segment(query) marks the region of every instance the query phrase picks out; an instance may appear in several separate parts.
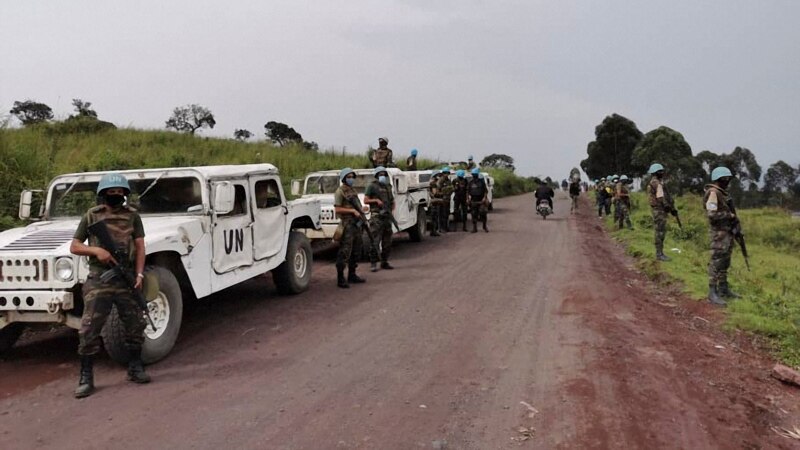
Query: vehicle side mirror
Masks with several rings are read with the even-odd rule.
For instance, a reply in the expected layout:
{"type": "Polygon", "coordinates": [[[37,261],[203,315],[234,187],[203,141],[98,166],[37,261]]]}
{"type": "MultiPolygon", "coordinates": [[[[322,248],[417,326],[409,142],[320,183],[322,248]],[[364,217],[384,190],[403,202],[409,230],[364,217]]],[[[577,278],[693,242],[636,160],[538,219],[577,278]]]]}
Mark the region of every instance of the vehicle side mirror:
{"type": "Polygon", "coordinates": [[[404,177],[400,177],[396,178],[396,192],[399,194],[403,194],[407,193],[408,189],[408,182],[406,178],[404,177]]]}
{"type": "Polygon", "coordinates": [[[303,180],[299,179],[294,179],[292,180],[291,181],[291,194],[296,197],[301,196],[302,192],[302,184],[303,180]]]}
{"type": "Polygon", "coordinates": [[[214,184],[214,200],[212,206],[215,214],[220,215],[227,214],[234,210],[235,196],[235,188],[230,182],[225,181],[214,184]]]}
{"type": "Polygon", "coordinates": [[[33,191],[29,190],[23,190],[20,196],[19,213],[19,218],[23,220],[27,220],[31,218],[31,208],[33,197],[33,191]]]}

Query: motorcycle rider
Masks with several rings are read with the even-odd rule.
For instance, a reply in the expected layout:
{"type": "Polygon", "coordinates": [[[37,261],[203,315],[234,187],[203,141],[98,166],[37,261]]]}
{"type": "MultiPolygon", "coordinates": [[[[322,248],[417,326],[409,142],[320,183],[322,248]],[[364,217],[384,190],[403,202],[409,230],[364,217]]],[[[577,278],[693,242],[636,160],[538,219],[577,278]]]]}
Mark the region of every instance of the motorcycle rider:
{"type": "Polygon", "coordinates": [[[534,195],[536,199],[536,206],[541,201],[545,199],[550,207],[551,211],[554,211],[553,204],[553,198],[555,194],[554,190],[551,187],[547,185],[546,181],[540,179],[539,183],[539,187],[535,190],[534,195]]]}

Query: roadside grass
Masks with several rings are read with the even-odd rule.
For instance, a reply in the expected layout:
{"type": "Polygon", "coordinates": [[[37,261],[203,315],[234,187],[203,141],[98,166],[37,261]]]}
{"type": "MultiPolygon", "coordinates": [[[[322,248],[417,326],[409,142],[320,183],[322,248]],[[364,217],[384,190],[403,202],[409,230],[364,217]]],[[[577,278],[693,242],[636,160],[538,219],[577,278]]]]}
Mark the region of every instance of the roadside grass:
{"type": "MultiPolygon", "coordinates": [[[[726,325],[727,329],[740,329],[766,336],[773,345],[776,355],[789,365],[800,366],[800,220],[793,219],[786,211],[775,208],[738,210],[744,230],[752,270],[748,271],[739,247],[735,245],[729,277],[732,289],[742,295],[742,299],[728,302],[726,325]]],[[[614,238],[625,244],[627,252],[638,259],[640,269],[654,281],[665,284],[678,283],[687,294],[701,301],[705,301],[708,290],[707,268],[710,256],[708,225],[700,196],[685,196],[675,200],[683,225],[682,231],[670,215],[664,251],[673,261],[661,263],[654,260],[653,223],[646,197],[643,193],[634,193],[631,219],[635,230],[617,230],[610,218],[605,218],[606,225],[614,238]]]]}

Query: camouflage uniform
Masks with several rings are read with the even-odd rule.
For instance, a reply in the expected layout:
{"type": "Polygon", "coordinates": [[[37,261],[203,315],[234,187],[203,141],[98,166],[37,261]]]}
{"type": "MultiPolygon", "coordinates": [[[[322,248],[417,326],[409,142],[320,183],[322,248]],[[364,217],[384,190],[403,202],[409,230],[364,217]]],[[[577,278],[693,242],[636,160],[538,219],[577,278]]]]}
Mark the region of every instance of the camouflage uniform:
{"type": "Polygon", "coordinates": [[[370,228],[374,236],[374,240],[370,249],[370,260],[374,265],[379,259],[379,255],[381,263],[387,263],[391,250],[393,230],[393,226],[390,215],[394,208],[394,198],[391,185],[384,185],[375,180],[366,189],[365,195],[371,198],[377,198],[381,200],[384,205],[383,209],[372,208],[370,219],[370,228]],[[380,256],[379,253],[379,245],[380,247],[380,256]]]}
{"type": "MultiPolygon", "coordinates": [[[[120,319],[124,326],[126,347],[131,351],[140,351],[144,341],[144,331],[146,324],[143,313],[130,289],[122,279],[115,278],[104,284],[98,277],[109,268],[93,257],[89,258],[90,273],[82,288],[84,306],[79,333],[79,343],[78,354],[82,356],[91,356],[99,352],[101,342],[100,333],[112,310],[112,306],[116,306],[120,319]]],[[[96,237],[89,234],[88,227],[98,221],[105,220],[109,233],[119,248],[126,248],[132,265],[136,261],[134,239],[145,237],[141,219],[137,212],[131,208],[124,206],[113,208],[104,205],[91,208],[82,219],[73,238],[83,242],[89,239],[89,246],[100,247],[96,237]]]]}
{"type": "Polygon", "coordinates": [[[655,176],[653,176],[648,184],[647,189],[648,200],[650,205],[655,227],[655,247],[657,256],[664,256],[663,249],[666,230],[667,215],[674,212],[674,208],[670,197],[662,181],[655,176]]]}
{"type": "Polygon", "coordinates": [[[470,171],[478,166],[476,164],[474,161],[468,161],[466,168],[467,171],[470,171]]]}
{"type": "Polygon", "coordinates": [[[472,178],[468,183],[467,188],[467,192],[469,196],[473,228],[473,232],[477,231],[477,222],[480,220],[483,224],[483,229],[488,232],[487,223],[487,213],[486,196],[488,192],[488,189],[483,179],[477,178],[472,178]]]}
{"type": "MultiPolygon", "coordinates": [[[[354,273],[357,266],[357,262],[362,250],[363,241],[362,238],[362,227],[361,218],[352,214],[340,215],[341,224],[343,228],[343,232],[339,243],[339,247],[337,255],[336,266],[338,270],[343,270],[348,265],[350,272],[354,273]]],[[[356,191],[351,187],[345,184],[341,184],[334,195],[334,206],[349,208],[356,208],[360,209],[362,206],[356,191]],[[354,207],[347,199],[352,199],[357,207],[354,207]]]]}
{"type": "Polygon", "coordinates": [[[440,230],[449,231],[449,221],[451,206],[451,198],[454,190],[452,182],[447,174],[443,174],[439,179],[438,188],[440,192],[442,205],[441,205],[439,214],[440,222],[440,230]]]}
{"type": "Polygon", "coordinates": [[[602,217],[605,204],[605,198],[607,194],[605,188],[606,184],[603,180],[596,185],[596,200],[598,208],[598,217],[602,217]]]}
{"type": "Polygon", "coordinates": [[[727,293],[727,272],[730,266],[734,239],[733,229],[736,223],[735,211],[732,200],[727,192],[715,184],[710,184],[705,186],[704,203],[710,227],[711,256],[708,268],[709,284],[713,286],[718,286],[727,293]]]}
{"type": "Polygon", "coordinates": [[[457,177],[453,182],[454,197],[453,195],[454,207],[454,220],[461,222],[463,231],[466,231],[467,211],[468,207],[467,202],[467,187],[468,183],[466,179],[461,177],[457,177]]]}
{"type": "Polygon", "coordinates": [[[372,157],[373,167],[377,167],[381,166],[386,167],[394,167],[393,156],[393,151],[387,147],[381,147],[374,151],[372,157]]]}
{"type": "Polygon", "coordinates": [[[411,171],[416,171],[417,169],[417,157],[415,156],[409,156],[406,161],[406,170],[411,171]]]}
{"type": "Polygon", "coordinates": [[[628,189],[623,182],[618,182],[616,186],[615,198],[617,206],[617,215],[616,219],[618,222],[619,229],[622,229],[624,223],[628,229],[632,229],[632,224],[630,218],[630,198],[628,189]]]}
{"type": "Polygon", "coordinates": [[[434,178],[431,178],[428,189],[431,202],[429,208],[431,219],[431,225],[430,232],[431,236],[438,236],[439,226],[441,222],[440,218],[439,218],[442,200],[440,191],[438,187],[439,178],[438,176],[434,178]]]}

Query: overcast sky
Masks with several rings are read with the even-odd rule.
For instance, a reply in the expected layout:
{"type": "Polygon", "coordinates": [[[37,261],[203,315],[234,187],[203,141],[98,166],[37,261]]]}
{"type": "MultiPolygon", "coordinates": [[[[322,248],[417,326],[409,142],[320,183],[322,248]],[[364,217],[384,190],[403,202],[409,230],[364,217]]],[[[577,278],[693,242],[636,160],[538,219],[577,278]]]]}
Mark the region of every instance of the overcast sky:
{"type": "Polygon", "coordinates": [[[504,152],[515,158],[520,174],[562,177],[584,157],[596,125],[613,112],[631,118],[644,133],[663,124],[681,132],[695,151],[729,152],[737,145],[751,148],[764,168],[778,159],[800,164],[800,1],[673,1],[524,1],[420,0],[372,1],[231,0],[85,1],[0,0],[0,111],[8,112],[14,100],[34,99],[49,104],[61,118],[70,113],[72,97],[91,101],[101,118],[126,127],[161,128],[175,106],[195,102],[211,108],[217,120],[216,129],[201,131],[204,135],[231,136],[235,128],[246,128],[263,137],[263,125],[270,120],[285,122],[324,148],[332,146],[360,152],[386,134],[396,155],[403,157],[415,146],[423,156],[454,159],[504,152]]]}

